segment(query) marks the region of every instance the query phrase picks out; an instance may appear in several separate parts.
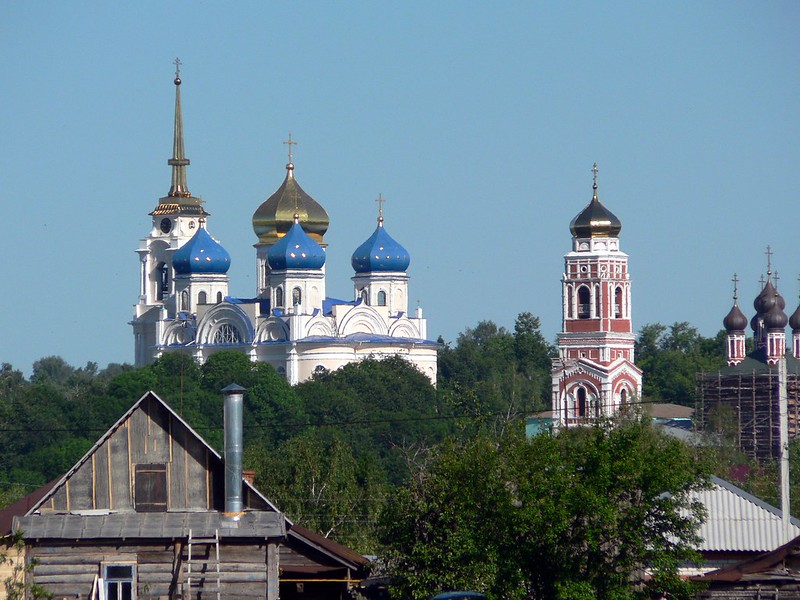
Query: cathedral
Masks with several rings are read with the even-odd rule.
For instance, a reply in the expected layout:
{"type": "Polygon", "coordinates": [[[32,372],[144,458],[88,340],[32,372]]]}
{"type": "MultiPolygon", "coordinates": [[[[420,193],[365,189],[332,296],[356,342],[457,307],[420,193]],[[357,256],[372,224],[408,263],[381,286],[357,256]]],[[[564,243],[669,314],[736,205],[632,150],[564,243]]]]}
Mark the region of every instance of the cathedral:
{"type": "Polygon", "coordinates": [[[150,214],[153,227],[137,251],[140,259],[140,288],[132,323],[135,341],[135,365],[147,365],[166,352],[181,351],[202,362],[218,350],[233,349],[245,353],[251,360],[269,363],[292,384],[306,380],[315,373],[333,370],[352,362],[371,357],[402,356],[436,383],[438,343],[427,339],[427,327],[420,308],[408,314],[409,252],[387,233],[381,207],[374,232],[352,253],[353,299],[343,301],[326,296],[326,241],[329,218],[326,210],[301,188],[295,177],[290,138],[285,178],[279,188],[255,210],[252,223],[256,239],[257,288],[251,298],[230,297],[228,274],[232,257],[208,231],[208,215],[202,199],[191,194],[187,185],[181,107],[180,78],[176,72],[173,157],[167,161],[172,171],[171,188],[150,214]]]}
{"type": "Polygon", "coordinates": [[[590,202],[571,222],[572,248],[565,256],[565,268],[562,278],[562,328],[557,337],[558,357],[553,360],[552,381],[553,424],[558,427],[586,424],[612,416],[629,403],[641,397],[643,372],[634,364],[634,335],[631,319],[631,284],[628,269],[628,256],[620,250],[619,237],[621,226],[620,220],[599,201],[596,163],[594,167],[593,197],[590,202]]]}

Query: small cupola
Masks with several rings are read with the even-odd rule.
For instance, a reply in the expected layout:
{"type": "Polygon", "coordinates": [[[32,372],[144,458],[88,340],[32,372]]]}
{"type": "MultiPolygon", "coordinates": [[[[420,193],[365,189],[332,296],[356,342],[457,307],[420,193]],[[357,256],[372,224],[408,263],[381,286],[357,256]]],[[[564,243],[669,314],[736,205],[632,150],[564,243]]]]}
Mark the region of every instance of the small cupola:
{"type": "Polygon", "coordinates": [[[230,255],[221,244],[212,238],[205,228],[202,222],[194,236],[180,248],[176,251],[173,257],[173,267],[177,275],[203,274],[226,274],[230,267],[231,261],[230,255]]]}
{"type": "Polygon", "coordinates": [[[597,164],[594,163],[593,170],[594,176],[592,201],[570,222],[570,230],[574,238],[618,237],[622,226],[619,219],[599,201],[598,195],[597,172],[597,164]]]}
{"type": "Polygon", "coordinates": [[[381,211],[376,229],[369,238],[356,249],[351,258],[352,267],[357,274],[375,272],[404,272],[409,268],[410,258],[408,251],[388,234],[384,226],[384,219],[381,211]]]}
{"type": "Polygon", "coordinates": [[[305,232],[299,221],[299,214],[295,213],[293,217],[293,224],[286,234],[268,250],[267,259],[270,268],[277,271],[290,269],[311,270],[321,269],[325,263],[325,253],[321,246],[305,232]]]}
{"type": "Polygon", "coordinates": [[[734,303],[729,312],[723,320],[723,325],[728,333],[739,332],[744,332],[748,324],[748,320],[739,308],[736,297],[734,297],[734,303]]]}

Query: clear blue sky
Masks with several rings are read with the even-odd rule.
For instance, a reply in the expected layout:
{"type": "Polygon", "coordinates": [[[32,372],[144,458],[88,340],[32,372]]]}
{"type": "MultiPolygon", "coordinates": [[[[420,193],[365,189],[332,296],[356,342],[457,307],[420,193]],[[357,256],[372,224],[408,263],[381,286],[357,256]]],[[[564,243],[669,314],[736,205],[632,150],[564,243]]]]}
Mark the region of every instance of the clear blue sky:
{"type": "Polygon", "coordinates": [[[234,2],[5,2],[0,5],[0,233],[4,270],[0,292],[0,359],[28,372],[33,360],[55,353],[75,365],[133,361],[133,338],[129,322],[138,291],[138,244],[151,228],[148,213],[169,189],[175,57],[180,57],[189,188],[212,214],[207,228],[232,253],[231,294],[252,297],[256,285],[251,213],[283,180],[288,131],[300,142],[294,151],[297,180],[329,211],[328,294],[348,299],[352,293],[350,254],[374,230],[377,193],[384,194],[387,230],[411,252],[411,297],[425,309],[431,336],[452,340],[466,327],[488,319],[510,328],[521,310],[539,315],[549,340],[560,327],[560,275],[570,243],[568,224],[591,198],[591,163],[598,161],[601,200],[623,220],[621,247],[630,255],[635,323],[689,321],[705,335],[714,335],[730,305],[732,272],[740,273],[742,306],[749,318],[770,243],[789,313],[797,305],[800,136],[800,3],[794,2],[234,2]]]}

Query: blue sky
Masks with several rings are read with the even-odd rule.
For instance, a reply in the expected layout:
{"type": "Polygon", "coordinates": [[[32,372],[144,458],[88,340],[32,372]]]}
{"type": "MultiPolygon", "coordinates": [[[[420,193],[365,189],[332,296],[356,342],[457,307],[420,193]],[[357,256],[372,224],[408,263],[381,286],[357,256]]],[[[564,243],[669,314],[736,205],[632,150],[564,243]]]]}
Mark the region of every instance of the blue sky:
{"type": "Polygon", "coordinates": [[[377,194],[385,196],[386,228],[411,253],[411,294],[429,318],[429,336],[452,340],[466,327],[486,319],[511,328],[518,312],[540,315],[545,335],[551,340],[560,327],[560,276],[570,243],[569,222],[591,198],[591,165],[598,161],[601,200],[623,221],[621,248],[631,256],[634,325],[689,321],[705,335],[714,335],[731,304],[731,274],[740,273],[742,308],[749,318],[770,243],[789,312],[795,308],[800,288],[797,237],[800,136],[800,4],[793,2],[236,2],[152,2],[128,3],[86,2],[6,2],[0,5],[0,244],[5,272],[0,290],[0,359],[28,372],[34,360],[55,353],[75,365],[133,361],[133,338],[129,322],[138,291],[137,243],[150,231],[149,212],[169,189],[175,57],[182,59],[182,92],[189,189],[206,200],[209,231],[232,253],[231,293],[246,298],[256,291],[251,213],[283,180],[288,131],[299,142],[294,155],[298,182],[329,211],[328,293],[346,299],[352,295],[350,254],[374,230],[377,194]]]}

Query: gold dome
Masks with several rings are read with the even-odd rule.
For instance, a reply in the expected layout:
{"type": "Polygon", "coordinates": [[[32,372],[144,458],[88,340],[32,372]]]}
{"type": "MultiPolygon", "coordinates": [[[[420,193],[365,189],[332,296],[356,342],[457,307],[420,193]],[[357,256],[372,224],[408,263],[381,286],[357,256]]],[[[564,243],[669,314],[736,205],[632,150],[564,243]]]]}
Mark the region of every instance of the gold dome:
{"type": "Polygon", "coordinates": [[[253,216],[253,229],[259,239],[259,244],[273,244],[285,235],[294,223],[294,214],[298,214],[304,230],[313,240],[321,244],[325,243],[323,238],[329,226],[329,217],[325,209],[301,188],[294,177],[294,166],[291,162],[286,165],[287,172],[286,177],[281,186],[264,202],[258,207],[253,216]]]}

